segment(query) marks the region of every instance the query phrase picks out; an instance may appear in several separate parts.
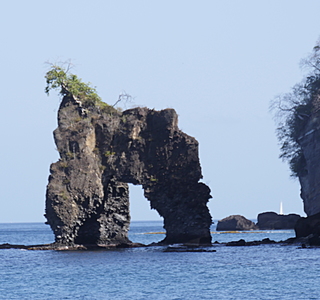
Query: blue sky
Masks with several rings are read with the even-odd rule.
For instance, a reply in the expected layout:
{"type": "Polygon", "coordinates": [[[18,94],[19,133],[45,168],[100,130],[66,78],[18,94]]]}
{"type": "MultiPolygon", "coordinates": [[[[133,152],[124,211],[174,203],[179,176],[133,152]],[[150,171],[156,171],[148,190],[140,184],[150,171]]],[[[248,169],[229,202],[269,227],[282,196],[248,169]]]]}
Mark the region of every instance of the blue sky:
{"type": "MultiPolygon", "coordinates": [[[[0,21],[1,41],[1,142],[0,152],[1,172],[0,222],[43,222],[45,192],[50,164],[59,158],[51,134],[55,128],[59,97],[53,93],[49,98],[44,94],[46,61],[56,62],[71,59],[75,66],[73,70],[82,80],[92,82],[105,102],[113,104],[121,92],[125,91],[135,97],[133,105],[159,109],[170,107],[175,109],[179,115],[179,127],[200,142],[200,158],[204,177],[203,181],[211,187],[213,199],[208,203],[213,217],[219,219],[232,214],[240,214],[253,219],[262,211],[279,211],[279,205],[282,200],[285,213],[303,213],[298,181],[290,179],[289,167],[278,159],[279,151],[275,131],[275,125],[268,110],[270,102],[276,95],[288,92],[293,85],[302,79],[303,73],[299,67],[299,61],[311,51],[320,34],[320,2],[315,0],[297,1],[278,0],[208,1],[140,1],[110,1],[106,0],[76,1],[26,1],[7,1],[2,4],[0,21]]],[[[131,194],[132,220],[158,219],[157,213],[149,209],[148,201],[143,198],[141,187],[134,187],[131,194]]]]}

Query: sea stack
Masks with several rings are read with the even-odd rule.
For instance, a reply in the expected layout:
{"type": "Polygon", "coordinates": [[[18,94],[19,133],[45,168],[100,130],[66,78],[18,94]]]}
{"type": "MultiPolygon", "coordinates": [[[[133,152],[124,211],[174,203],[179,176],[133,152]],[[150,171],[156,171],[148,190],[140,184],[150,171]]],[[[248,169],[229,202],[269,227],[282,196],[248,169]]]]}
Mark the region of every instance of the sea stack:
{"type": "Polygon", "coordinates": [[[46,218],[54,233],[56,243],[64,245],[85,244],[121,245],[132,243],[128,238],[130,218],[128,183],[143,186],[145,196],[150,203],[151,209],[156,209],[163,218],[166,236],[162,244],[181,243],[211,244],[210,226],[212,221],[206,202],[211,198],[209,187],[199,181],[202,177],[198,153],[198,144],[197,140],[178,129],[178,117],[174,109],[167,109],[159,111],[139,107],[121,112],[108,105],[100,106],[90,102],[86,102],[69,94],[63,97],[58,113],[58,127],[54,132],[54,139],[61,158],[51,165],[49,181],[46,194],[46,218]]]}

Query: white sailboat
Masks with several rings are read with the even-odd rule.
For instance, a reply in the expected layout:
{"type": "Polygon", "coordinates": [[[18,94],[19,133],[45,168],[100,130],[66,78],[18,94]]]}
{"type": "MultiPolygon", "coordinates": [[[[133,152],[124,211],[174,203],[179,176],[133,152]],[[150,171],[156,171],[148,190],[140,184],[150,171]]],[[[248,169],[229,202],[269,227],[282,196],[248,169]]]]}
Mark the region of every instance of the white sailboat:
{"type": "Polygon", "coordinates": [[[279,215],[283,215],[283,205],[281,201],[280,203],[280,211],[279,215]]]}

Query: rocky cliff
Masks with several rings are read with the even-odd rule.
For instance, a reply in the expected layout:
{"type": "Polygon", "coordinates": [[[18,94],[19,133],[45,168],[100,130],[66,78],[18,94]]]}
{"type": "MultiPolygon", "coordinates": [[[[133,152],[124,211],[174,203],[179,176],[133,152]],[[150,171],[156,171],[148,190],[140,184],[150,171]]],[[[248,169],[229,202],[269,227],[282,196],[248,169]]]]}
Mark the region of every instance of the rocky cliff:
{"type": "Polygon", "coordinates": [[[210,227],[212,221],[206,204],[211,197],[209,188],[204,184],[199,182],[202,176],[198,155],[198,141],[178,129],[178,120],[176,112],[172,109],[158,111],[140,107],[120,112],[110,107],[85,104],[70,95],[63,98],[58,113],[58,127],[54,132],[54,139],[61,158],[51,165],[46,197],[46,218],[54,233],[56,243],[65,245],[82,244],[129,244],[128,233],[130,221],[128,184],[142,185],[145,197],[150,201],[150,207],[157,210],[163,218],[167,237],[161,242],[165,244],[194,242],[200,244],[207,244],[211,242],[210,227]]]}
{"type": "Polygon", "coordinates": [[[301,147],[303,160],[303,169],[299,175],[299,179],[301,187],[301,197],[303,200],[304,206],[304,210],[308,216],[316,214],[320,212],[320,169],[319,165],[320,159],[320,115],[319,111],[315,111],[311,116],[305,126],[299,138],[298,137],[298,142],[301,147]]]}

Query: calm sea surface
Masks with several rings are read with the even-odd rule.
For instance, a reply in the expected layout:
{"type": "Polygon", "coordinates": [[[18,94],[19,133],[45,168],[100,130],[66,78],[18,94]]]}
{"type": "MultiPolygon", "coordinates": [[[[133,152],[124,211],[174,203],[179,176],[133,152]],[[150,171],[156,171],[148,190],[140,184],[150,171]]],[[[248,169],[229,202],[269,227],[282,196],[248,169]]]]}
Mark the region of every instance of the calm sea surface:
{"type": "MultiPolygon", "coordinates": [[[[320,299],[320,248],[301,249],[296,246],[264,245],[247,247],[229,247],[216,245],[216,252],[187,252],[183,253],[165,252],[166,247],[156,247],[102,251],[31,251],[12,249],[0,251],[0,299],[150,299],[281,299],[320,299]]],[[[25,244],[51,243],[54,239],[49,226],[39,223],[22,223],[20,224],[0,224],[0,243],[25,244]]],[[[130,239],[135,242],[148,243],[157,242],[164,238],[161,222],[131,222],[130,239]]],[[[289,230],[282,231],[262,231],[246,233],[213,233],[213,241],[225,242],[242,238],[248,241],[268,238],[279,241],[294,236],[294,232],[289,230]]]]}

